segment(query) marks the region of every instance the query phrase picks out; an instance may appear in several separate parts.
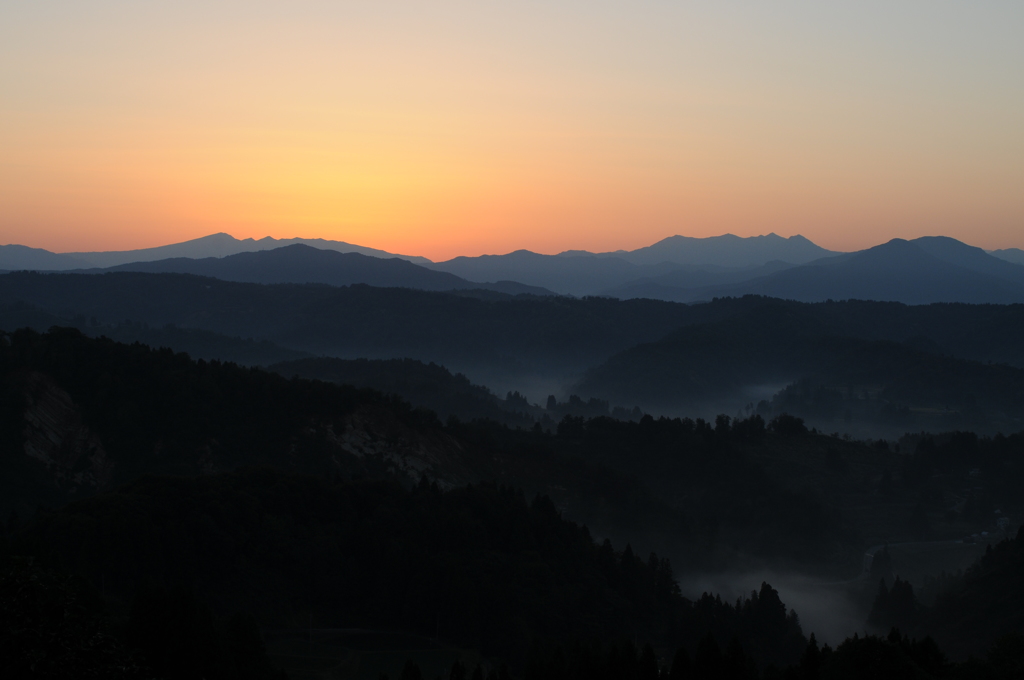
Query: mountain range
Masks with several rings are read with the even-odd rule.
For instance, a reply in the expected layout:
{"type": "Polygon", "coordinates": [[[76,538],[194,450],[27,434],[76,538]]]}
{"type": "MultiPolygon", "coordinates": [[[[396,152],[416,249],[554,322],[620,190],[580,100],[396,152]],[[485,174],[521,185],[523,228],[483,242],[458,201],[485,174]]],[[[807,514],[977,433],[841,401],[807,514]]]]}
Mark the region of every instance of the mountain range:
{"type": "Polygon", "coordinates": [[[747,238],[727,234],[718,237],[702,238],[674,236],[637,250],[594,253],[578,250],[566,251],[557,255],[546,255],[520,250],[503,255],[486,255],[475,257],[461,257],[425,266],[457,275],[472,281],[494,278],[513,280],[571,295],[609,295],[617,297],[616,289],[634,282],[662,276],[680,276],[699,287],[727,281],[740,281],[757,276],[761,267],[788,267],[839,254],[819,247],[801,236],[785,238],[773,234],[747,238]]]}
{"type": "Polygon", "coordinates": [[[809,302],[850,299],[897,301],[909,304],[926,304],[938,302],[995,303],[1024,303],[1024,266],[1010,262],[948,237],[924,237],[910,241],[898,239],[861,251],[823,258],[798,266],[776,262],[754,269],[716,273],[719,282],[701,285],[701,277],[675,272],[632,282],[606,293],[616,297],[646,297],[684,302],[700,301],[718,297],[754,294],[809,302]]]}
{"type": "Polygon", "coordinates": [[[145,262],[176,258],[201,259],[215,257],[219,258],[241,253],[264,251],[299,244],[322,250],[330,250],[342,253],[354,253],[381,258],[398,258],[421,264],[429,263],[428,258],[395,254],[380,250],[333,240],[296,238],[278,239],[267,237],[260,239],[237,239],[225,233],[218,233],[188,241],[151,248],[120,251],[54,253],[46,250],[17,245],[0,245],[0,270],[17,270],[60,271],[76,269],[105,268],[132,263],[145,262]]]}
{"type": "Polygon", "coordinates": [[[303,244],[292,244],[275,249],[196,259],[181,257],[144,262],[135,262],[102,269],[82,270],[87,273],[132,272],[193,274],[229,281],[268,284],[293,283],[318,283],[336,286],[363,284],[379,287],[398,287],[434,291],[480,289],[515,295],[520,294],[552,295],[548,290],[511,281],[487,282],[471,282],[446,272],[435,271],[396,257],[386,259],[354,252],[345,253],[319,249],[303,244]]]}
{"type": "Polygon", "coordinates": [[[596,253],[571,250],[552,256],[521,250],[506,254],[456,258],[443,262],[398,255],[341,242],[315,239],[235,239],[224,233],[152,249],[102,253],[57,253],[16,245],[0,246],[0,270],[71,271],[122,271],[196,274],[225,280],[259,283],[320,283],[337,286],[361,283],[382,287],[405,287],[423,290],[486,290],[498,293],[646,298],[688,303],[722,297],[752,294],[811,302],[833,299],[865,299],[920,304],[937,302],[1024,303],[1024,251],[1013,249],[989,252],[946,237],[924,237],[911,240],[896,239],[852,254],[829,251],[800,236],[785,238],[773,234],[747,238],[726,235],[702,239],[674,236],[637,250],[596,253]]]}

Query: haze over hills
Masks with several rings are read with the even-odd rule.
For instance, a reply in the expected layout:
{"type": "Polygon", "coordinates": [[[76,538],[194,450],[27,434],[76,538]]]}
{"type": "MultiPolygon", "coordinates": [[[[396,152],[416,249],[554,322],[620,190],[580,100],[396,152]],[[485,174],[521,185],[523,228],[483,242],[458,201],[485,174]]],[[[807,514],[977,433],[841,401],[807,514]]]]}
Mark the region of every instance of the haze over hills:
{"type": "Polygon", "coordinates": [[[471,281],[481,281],[494,278],[519,281],[549,289],[558,293],[579,296],[595,294],[609,286],[624,283],[643,276],[673,270],[677,265],[666,263],[652,267],[642,267],[616,257],[602,257],[591,254],[582,254],[571,256],[537,254],[526,250],[520,250],[504,255],[486,255],[475,257],[459,257],[445,262],[428,265],[432,269],[450,273],[471,281]]]}
{"type": "MultiPolygon", "coordinates": [[[[755,298],[723,298],[711,303],[687,305],[651,300],[490,295],[483,298],[470,291],[434,292],[364,286],[335,287],[319,285],[237,283],[192,275],[117,272],[102,274],[9,274],[0,276],[0,305],[15,326],[30,325],[42,330],[69,318],[92,334],[124,326],[114,336],[198,350],[198,356],[259,363],[284,360],[283,350],[343,358],[414,359],[441,364],[500,395],[516,389],[538,404],[551,394],[563,399],[574,393],[611,401],[611,406],[663,408],[666,412],[685,413],[687,408],[714,409],[724,396],[711,390],[692,390],[692,399],[664,399],[663,384],[667,379],[681,391],[689,380],[668,378],[704,356],[705,363],[691,367],[705,384],[724,387],[729,414],[748,402],[769,399],[793,381],[818,377],[820,364],[806,363],[823,352],[849,358],[852,369],[867,367],[903,352],[867,344],[869,351],[805,347],[796,340],[807,335],[899,344],[915,349],[918,365],[927,366],[926,357],[946,355],[974,362],[997,362],[1024,368],[1024,305],[918,305],[877,302],[857,302],[808,304],[755,298]],[[582,375],[622,352],[644,353],[653,347],[667,347],[624,373],[641,384],[641,391],[620,389],[612,383],[585,382],[585,392],[574,387],[582,375]],[[777,310],[801,314],[805,321],[779,331],[792,334],[791,342],[766,343],[760,335],[777,310]],[[709,337],[706,347],[681,356],[671,349],[673,339],[690,328],[709,337]],[[195,336],[196,330],[273,345],[241,346],[222,339],[195,336]],[[735,392],[753,384],[772,388],[737,398],[735,392]],[[749,321],[752,310],[770,315],[764,323],[749,321]],[[727,324],[711,334],[714,323],[727,324]]],[[[981,365],[942,367],[951,381],[963,372],[987,376],[981,365]]],[[[967,392],[989,391],[1002,394],[994,383],[977,382],[967,392]]],[[[1007,415],[1014,411],[1012,398],[1001,410],[1007,415]]],[[[900,403],[922,404],[917,397],[900,403]]],[[[1001,408],[989,403],[989,414],[1001,408]]]]}
{"type": "Polygon", "coordinates": [[[1009,248],[989,251],[989,254],[1012,263],[1024,265],[1024,250],[1017,248],[1009,248]]]}
{"type": "Polygon", "coordinates": [[[61,254],[38,248],[31,248],[23,245],[11,244],[9,245],[0,245],[0,270],[13,271],[27,270],[50,271],[58,271],[79,269],[94,266],[90,261],[68,254],[61,254]]]}
{"type": "Polygon", "coordinates": [[[942,336],[934,330],[919,339],[900,337],[899,327],[907,323],[891,315],[896,310],[876,303],[839,303],[811,305],[761,298],[736,307],[736,316],[687,326],[654,343],[636,346],[591,369],[576,390],[581,394],[609,399],[614,403],[634,403],[649,411],[675,413],[736,412],[766,399],[760,410],[767,416],[793,412],[831,430],[870,425],[875,432],[885,428],[888,434],[955,426],[976,431],[1011,431],[1024,422],[1024,369],[955,357],[936,341],[942,336]],[[870,307],[875,317],[876,329],[857,324],[870,307]]]}
{"type": "Polygon", "coordinates": [[[551,291],[510,281],[491,283],[472,283],[449,273],[434,271],[395,257],[384,259],[354,252],[346,253],[320,249],[302,244],[293,244],[273,249],[198,259],[180,257],[146,262],[135,262],[97,270],[96,273],[116,272],[180,273],[211,277],[223,280],[266,284],[289,283],[319,283],[337,286],[363,284],[381,287],[398,287],[432,291],[482,289],[515,295],[520,294],[550,295],[551,291]]]}
{"type": "Polygon", "coordinates": [[[398,258],[422,264],[430,261],[425,258],[415,256],[399,255],[380,250],[338,241],[300,238],[278,239],[267,237],[260,239],[237,239],[226,233],[218,233],[184,242],[151,248],[122,251],[55,253],[41,249],[29,249],[23,246],[12,245],[0,246],[0,269],[12,271],[23,270],[55,271],[88,268],[106,268],[130,263],[154,261],[175,258],[187,258],[198,259],[227,256],[245,252],[254,252],[274,249],[297,244],[305,245],[322,250],[331,250],[343,253],[353,253],[382,258],[398,258]]]}
{"type": "Polygon", "coordinates": [[[759,275],[758,268],[776,262],[776,267],[797,265],[835,254],[814,244],[800,236],[783,238],[774,234],[745,238],[727,235],[705,238],[674,236],[637,250],[594,253],[583,251],[568,251],[555,255],[544,255],[522,250],[507,254],[456,258],[428,266],[456,274],[469,280],[508,279],[545,287],[560,293],[576,295],[613,294],[616,288],[636,281],[678,273],[692,286],[704,286],[721,283],[723,274],[728,281],[743,280],[759,275]]]}
{"type": "MultiPolygon", "coordinates": [[[[514,565],[493,571],[494,590],[541,603],[533,620],[551,625],[550,576],[529,542],[499,555],[486,542],[533,535],[502,520],[509,507],[527,508],[544,522],[586,521],[579,535],[595,562],[633,577],[644,567],[675,597],[702,591],[675,589],[667,556],[683,576],[733,572],[741,593],[751,591],[768,571],[812,574],[834,586],[815,585],[799,609],[809,631],[828,621],[835,641],[863,627],[876,574],[860,571],[866,545],[927,546],[962,560],[985,548],[953,539],[1002,527],[1003,514],[1021,516],[1019,436],[983,436],[1019,430],[1024,414],[1024,305],[904,304],[860,301],[809,304],[750,296],[689,305],[659,301],[439,292],[383,287],[242,283],[191,274],[122,272],[0,274],[0,317],[42,326],[70,316],[96,334],[115,325],[153,333],[154,342],[182,343],[252,358],[295,352],[268,372],[80,335],[72,330],[0,332],[0,416],[5,510],[17,510],[2,537],[22,555],[55,554],[125,606],[146,577],[193,585],[222,616],[247,606],[268,629],[316,620],[324,628],[367,626],[366,612],[386,612],[372,626],[407,626],[414,612],[421,635],[454,618],[445,601],[476,602],[485,566],[514,565]],[[674,399],[678,417],[653,417],[589,402],[589,409],[563,409],[540,390],[501,398],[444,368],[401,358],[412,356],[470,366],[515,385],[536,376],[564,386],[572,370],[591,369],[579,389],[656,407],[674,399]],[[852,441],[838,433],[874,423],[893,441],[852,441]],[[406,589],[363,585],[388,565],[408,566],[392,577],[406,589]],[[764,404],[743,406],[751,382],[778,384],[764,404]],[[383,389],[448,415],[444,423],[435,414],[360,387],[383,389]],[[506,501],[504,515],[479,504],[480,490],[506,501]],[[415,608],[378,607],[379,599],[395,592],[415,608]],[[309,354],[394,357],[391,361],[346,361],[309,354]],[[849,621],[836,623],[832,600],[851,610],[849,621]],[[933,439],[923,430],[966,430],[933,439]],[[438,595],[428,585],[459,587],[438,595]],[[459,508],[444,498],[474,501],[459,508]],[[731,410],[713,410],[732,398],[731,410]]],[[[186,263],[192,266],[299,260],[399,262],[295,247],[186,263]]],[[[958,259],[962,271],[986,270],[988,261],[954,242],[932,241],[914,247],[929,259],[958,259]]],[[[518,642],[497,633],[485,648],[471,627],[451,638],[521,659],[530,637],[517,621],[518,642]]],[[[917,631],[947,631],[942,607],[927,611],[910,602],[917,631]]],[[[1001,618],[954,650],[981,654],[1010,619],[1001,618]]],[[[734,594],[724,591],[679,610],[711,612],[719,622],[734,594]]],[[[1001,601],[1002,591],[979,604],[963,597],[955,615],[977,616],[1001,601]]],[[[764,584],[759,594],[787,621],[776,591],[764,584]]],[[[904,625],[900,608],[875,604],[896,625],[904,625]]],[[[566,553],[565,574],[579,574],[579,558],[566,553]]],[[[691,648],[705,632],[687,623],[691,648]]],[[[551,593],[576,593],[571,577],[551,593]]],[[[802,641],[777,661],[798,659],[802,641]]],[[[935,564],[915,567],[923,575],[938,575],[935,564]]],[[[620,626],[637,620],[616,614],[620,626]]]]}
{"type": "MultiPolygon", "coordinates": [[[[560,635],[559,618],[591,606],[574,636],[659,635],[693,647],[708,631],[731,640],[737,634],[763,664],[798,661],[805,642],[780,648],[779,626],[820,632],[821,614],[812,608],[790,616],[775,590],[764,584],[758,596],[731,609],[729,594],[686,599],[674,580],[713,567],[760,564],[840,575],[859,571],[863,545],[886,536],[924,543],[993,525],[991,513],[968,504],[960,509],[932,486],[933,468],[941,472],[943,489],[979,492],[1008,512],[1020,513],[1020,435],[988,439],[959,434],[919,440],[913,455],[895,456],[884,442],[869,444],[809,432],[795,419],[704,420],[567,418],[553,431],[507,427],[491,422],[447,422],[371,391],[278,376],[57,330],[41,336],[23,331],[3,336],[0,351],[4,445],[3,504],[24,513],[42,503],[62,506],[7,525],[15,555],[60,555],[61,563],[126,608],[143,582],[189,584],[220,616],[247,609],[263,626],[382,627],[400,627],[438,636],[438,628],[462,644],[519,660],[538,633],[560,635]],[[503,608],[530,606],[509,628],[464,624],[470,614],[485,622],[496,606],[479,607],[480,591],[503,608]],[[590,574],[584,593],[572,581],[584,566],[590,574]],[[378,605],[397,592],[403,607],[378,605]],[[559,537],[572,532],[572,549],[559,537]]],[[[1009,594],[1019,602],[1019,551],[1016,546],[996,592],[957,598],[956,617],[982,616],[1009,594]]],[[[962,654],[980,653],[1006,628],[1002,618],[957,649],[962,654]]],[[[933,614],[915,606],[915,625],[940,630],[953,619],[939,605],[933,614]]],[[[849,629],[864,631],[862,618],[849,629]]]]}
{"type": "Polygon", "coordinates": [[[822,259],[736,283],[705,286],[672,286],[668,277],[633,283],[629,286],[610,290],[608,294],[624,297],[628,295],[655,297],[683,302],[705,300],[716,297],[754,294],[810,302],[851,299],[897,301],[909,304],[927,304],[939,302],[992,303],[1002,304],[1024,302],[1024,267],[993,256],[979,249],[945,237],[926,237],[908,241],[897,239],[865,250],[822,259]]]}
{"type": "Polygon", "coordinates": [[[291,349],[346,358],[413,358],[441,363],[503,394],[507,389],[530,389],[530,382],[544,375],[546,395],[562,378],[635,343],[656,340],[680,325],[688,308],[659,301],[576,300],[560,297],[510,296],[494,292],[486,299],[469,290],[447,293],[365,286],[335,287],[311,284],[259,284],[232,282],[192,275],[115,272],[102,274],[52,274],[18,273],[0,275],[0,305],[23,302],[61,317],[81,316],[105,325],[128,319],[158,327],[170,324],[183,328],[197,328],[230,336],[268,340],[291,349]]]}
{"type": "Polygon", "coordinates": [[[820,247],[802,236],[782,237],[772,233],[765,235],[744,238],[729,234],[706,238],[699,238],[677,235],[666,238],[652,245],[631,251],[622,250],[597,254],[602,257],[619,257],[636,265],[654,265],[666,262],[678,264],[738,268],[758,267],[772,261],[780,261],[792,264],[804,264],[821,258],[840,254],[820,247]]]}
{"type": "Polygon", "coordinates": [[[339,242],[314,239],[236,239],[224,233],[182,243],[139,251],[58,254],[22,246],[0,246],[0,270],[66,271],[97,268],[122,271],[194,273],[228,280],[265,283],[327,283],[331,285],[367,284],[437,290],[474,288],[511,293],[589,295],[691,302],[720,297],[753,294],[812,302],[830,299],[867,299],[922,304],[937,302],[1008,303],[1024,301],[1024,266],[1013,260],[1024,253],[1011,249],[989,253],[947,237],[924,237],[909,241],[898,239],[855,253],[834,253],[798,236],[783,238],[774,234],[745,238],[728,235],[706,238],[674,236],[637,250],[600,253],[573,250],[550,256],[521,250],[506,254],[460,257],[437,263],[339,242]]]}

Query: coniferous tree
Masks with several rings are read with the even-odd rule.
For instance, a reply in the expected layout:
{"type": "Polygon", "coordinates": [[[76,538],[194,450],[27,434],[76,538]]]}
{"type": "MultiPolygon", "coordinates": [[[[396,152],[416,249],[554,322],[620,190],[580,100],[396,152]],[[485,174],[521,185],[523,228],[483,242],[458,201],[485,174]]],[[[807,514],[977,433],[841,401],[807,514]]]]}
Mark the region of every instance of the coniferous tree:
{"type": "Polygon", "coordinates": [[[689,656],[684,647],[679,647],[674,655],[669,673],[669,680],[689,680],[693,677],[691,663],[689,656]]]}

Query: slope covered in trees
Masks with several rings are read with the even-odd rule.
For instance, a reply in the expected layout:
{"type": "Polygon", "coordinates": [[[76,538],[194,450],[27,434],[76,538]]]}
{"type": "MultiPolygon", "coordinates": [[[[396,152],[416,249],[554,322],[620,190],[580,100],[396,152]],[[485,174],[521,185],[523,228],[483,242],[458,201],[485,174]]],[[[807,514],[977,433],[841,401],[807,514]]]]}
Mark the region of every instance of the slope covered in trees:
{"type": "Polygon", "coordinates": [[[389,394],[394,394],[415,405],[435,412],[443,421],[452,416],[465,420],[487,419],[512,425],[531,426],[542,413],[539,408],[530,404],[523,398],[510,395],[505,399],[500,399],[485,388],[471,383],[464,375],[451,373],[442,366],[409,359],[376,360],[366,359],[347,360],[334,358],[319,357],[300,359],[272,364],[267,369],[285,376],[322,380],[335,383],[373,389],[389,394]]]}
{"type": "MultiPolygon", "coordinates": [[[[484,421],[447,423],[373,391],[268,373],[59,330],[5,334],[0,342],[0,426],[5,501],[21,500],[4,533],[5,551],[56,560],[94,586],[123,623],[151,592],[149,621],[161,620],[169,602],[199,598],[173,616],[203,624],[207,664],[231,665],[230,646],[254,641],[234,615],[250,613],[263,625],[371,626],[419,631],[522,664],[539,642],[568,650],[634,637],[639,665],[645,640],[667,661],[682,646],[693,668],[744,668],[746,674],[792,664],[808,653],[796,621],[769,586],[734,605],[709,595],[688,602],[675,587],[667,559],[685,570],[752,564],[831,569],[848,566],[882,532],[963,532],[966,523],[992,521],[990,503],[1017,516],[1020,437],[979,438],[968,433],[903,438],[901,456],[886,441],[871,445],[813,433],[796,417],[697,420],[641,417],[637,422],[564,416],[553,433],[484,421]],[[855,511],[884,503],[887,525],[872,525],[855,511]],[[974,496],[959,510],[947,501],[967,489],[974,496]]],[[[820,653],[820,677],[842,677],[851,664],[891,663],[941,678],[960,671],[917,643],[897,637],[858,639],[820,653]]],[[[979,584],[960,603],[996,602],[993,595],[1013,591],[1014,555],[1000,547],[979,584]]],[[[978,638],[979,652],[1015,621],[1011,610],[978,638]]],[[[123,644],[163,654],[152,638],[123,644]]],[[[981,609],[953,609],[951,620],[968,620],[981,609]]],[[[557,667],[557,656],[541,656],[540,668],[557,667]]]]}
{"type": "Polygon", "coordinates": [[[424,481],[408,490],[389,482],[334,482],[264,470],[191,478],[146,478],[126,487],[40,515],[13,538],[19,554],[57,554],[70,569],[103,586],[108,596],[129,601],[144,582],[191,587],[218,612],[251,611],[264,625],[307,625],[310,615],[318,627],[375,627],[405,629],[437,636],[510,659],[522,659],[532,640],[617,639],[636,635],[661,647],[691,644],[710,631],[723,640],[737,635],[762,663],[784,664],[796,660],[805,643],[798,623],[768,585],[739,609],[710,597],[692,603],[680,597],[669,562],[654,555],[645,558],[595,543],[586,529],[561,519],[549,499],[538,496],[531,504],[511,488],[480,484],[444,492],[424,481]]]}
{"type": "Polygon", "coordinates": [[[956,426],[966,429],[1009,431],[1024,415],[1024,369],[943,355],[937,344],[921,340],[904,342],[867,337],[837,323],[815,306],[767,300],[727,319],[686,326],[661,340],[623,351],[589,372],[577,389],[619,403],[637,403],[648,409],[700,412],[708,404],[729,404],[735,409],[757,397],[752,397],[761,386],[790,386],[765,407],[764,414],[789,412],[812,418],[826,428],[853,421],[889,424],[909,430],[956,426]]]}
{"type": "Polygon", "coordinates": [[[432,412],[413,409],[405,402],[369,390],[278,375],[216,362],[194,362],[185,355],[86,337],[74,331],[60,330],[43,335],[21,330],[0,341],[0,416],[3,420],[3,511],[29,516],[39,504],[53,506],[101,492],[151,473],[200,474],[258,465],[325,476],[416,479],[425,474],[446,488],[492,480],[551,497],[567,516],[590,525],[597,534],[670,556],[686,570],[751,560],[840,573],[857,566],[862,547],[891,540],[978,532],[994,519],[972,509],[997,502],[1004,512],[1015,512],[1013,486],[1021,473],[1014,446],[1018,438],[919,438],[903,442],[910,456],[893,456],[891,444],[871,445],[811,432],[796,418],[689,420],[646,417],[633,422],[565,415],[551,433],[537,426],[513,427],[489,420],[440,422],[432,412]],[[879,519],[858,509],[882,502],[891,507],[879,519]],[[957,498],[976,498],[963,508],[957,498]]]}
{"type": "Polygon", "coordinates": [[[1024,526],[1013,536],[988,547],[984,555],[963,573],[946,576],[934,583],[926,584],[933,602],[924,603],[916,596],[922,589],[915,589],[911,583],[897,579],[890,587],[882,581],[870,615],[873,624],[883,626],[895,625],[912,634],[933,636],[949,654],[959,658],[982,654],[997,640],[1009,636],[1005,646],[1017,646],[1017,653],[1024,653],[1024,587],[1020,578],[1024,570],[1024,526]]]}
{"type": "Polygon", "coordinates": [[[449,273],[432,270],[398,257],[384,258],[352,252],[343,253],[328,249],[319,249],[303,244],[294,244],[273,249],[233,254],[223,257],[190,258],[184,257],[121,264],[102,271],[194,274],[230,281],[271,284],[278,283],[318,283],[336,286],[363,284],[381,287],[398,287],[438,291],[481,288],[515,295],[520,293],[546,295],[551,291],[510,281],[482,283],[474,283],[449,273]]]}
{"type": "Polygon", "coordinates": [[[778,313],[799,313],[824,326],[832,336],[909,343],[931,353],[1024,367],[1024,350],[1018,340],[1024,329],[1024,305],[945,305],[909,306],[893,303],[855,302],[804,304],[759,298],[725,299],[690,306],[649,300],[574,299],[492,295],[488,300],[463,294],[352,286],[344,288],[310,285],[264,285],[236,283],[185,275],[128,273],[91,275],[15,273],[0,276],[0,304],[28,303],[45,312],[69,319],[79,315],[105,326],[127,320],[159,328],[168,324],[246,338],[272,341],[289,348],[342,357],[413,358],[441,363],[455,370],[470,362],[516,377],[538,371],[563,377],[567,371],[587,369],[630,347],[659,340],[684,326],[720,321],[766,306],[778,313]]]}

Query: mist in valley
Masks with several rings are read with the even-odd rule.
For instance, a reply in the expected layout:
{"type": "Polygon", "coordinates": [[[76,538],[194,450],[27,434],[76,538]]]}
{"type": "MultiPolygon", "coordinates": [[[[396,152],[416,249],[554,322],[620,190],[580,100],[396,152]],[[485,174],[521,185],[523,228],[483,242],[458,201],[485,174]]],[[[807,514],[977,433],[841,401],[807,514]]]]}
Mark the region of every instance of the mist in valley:
{"type": "Polygon", "coordinates": [[[695,599],[704,593],[716,595],[729,602],[748,597],[766,582],[778,591],[781,599],[789,609],[796,612],[805,635],[814,634],[820,644],[836,645],[856,633],[863,635],[868,628],[867,620],[877,584],[869,588],[870,595],[865,594],[865,583],[859,578],[844,582],[835,582],[794,572],[781,572],[768,569],[741,573],[731,571],[696,575],[686,574],[680,576],[680,588],[684,596],[695,599]]]}

